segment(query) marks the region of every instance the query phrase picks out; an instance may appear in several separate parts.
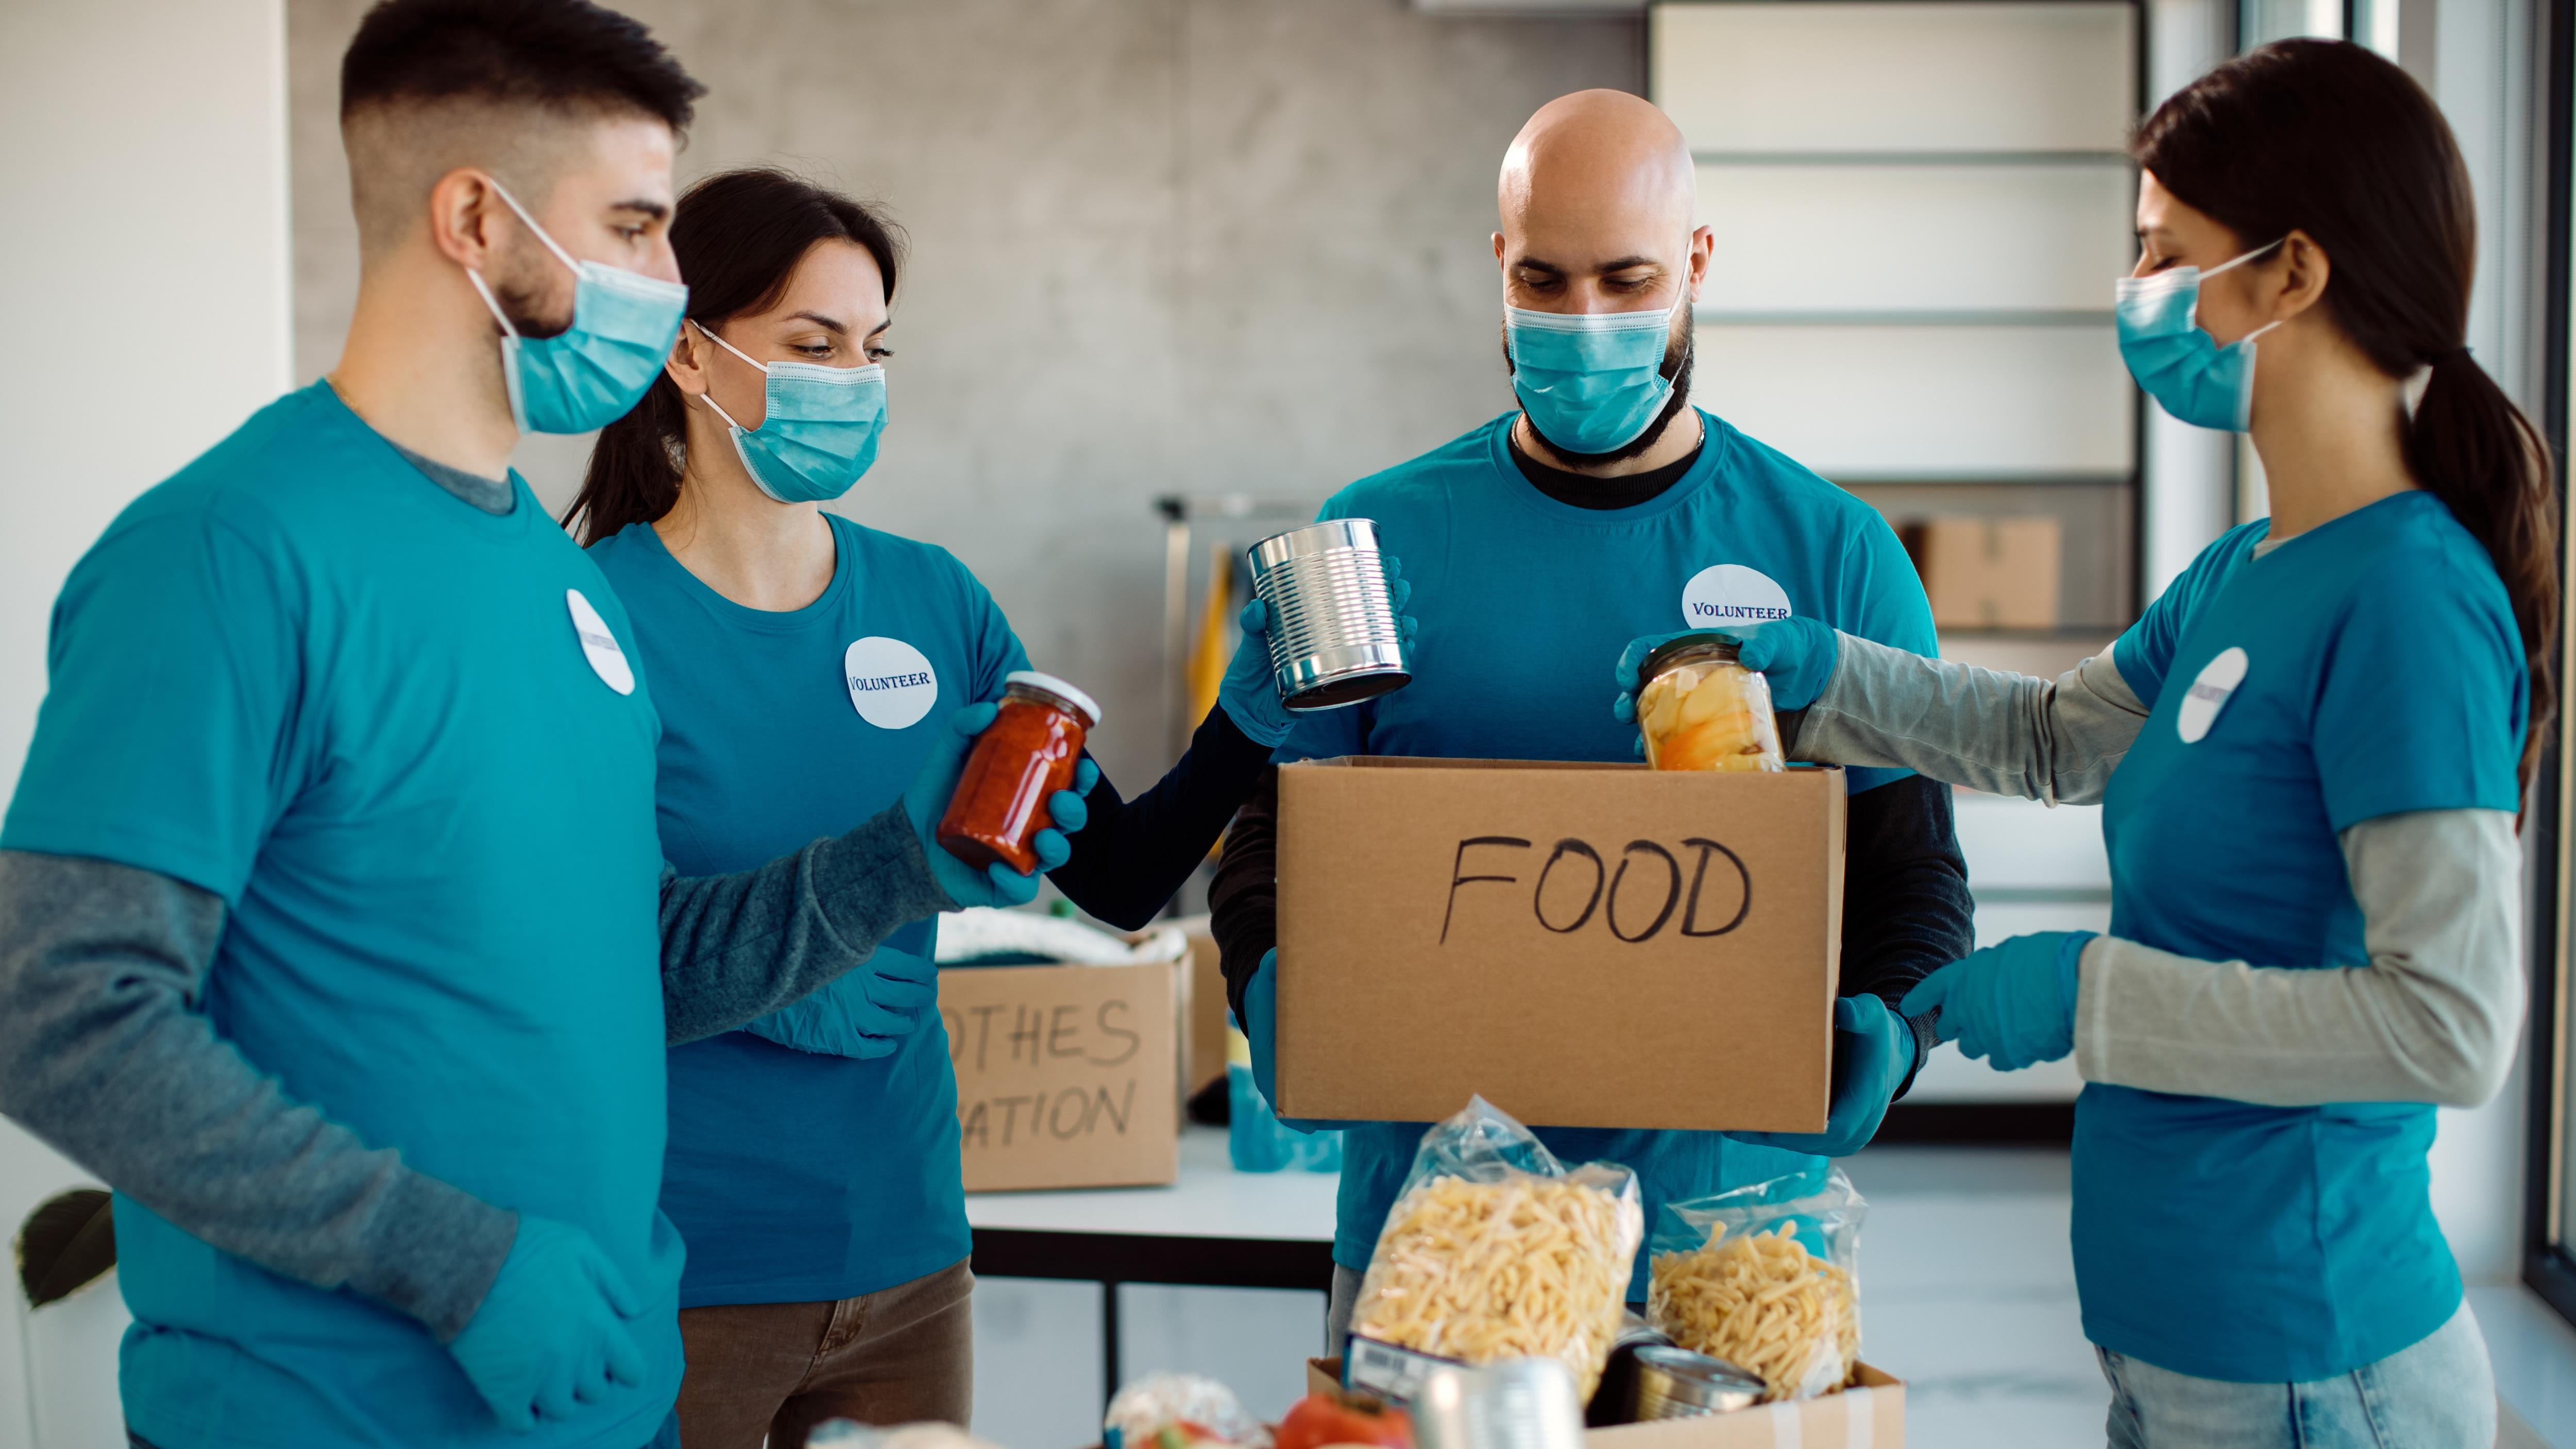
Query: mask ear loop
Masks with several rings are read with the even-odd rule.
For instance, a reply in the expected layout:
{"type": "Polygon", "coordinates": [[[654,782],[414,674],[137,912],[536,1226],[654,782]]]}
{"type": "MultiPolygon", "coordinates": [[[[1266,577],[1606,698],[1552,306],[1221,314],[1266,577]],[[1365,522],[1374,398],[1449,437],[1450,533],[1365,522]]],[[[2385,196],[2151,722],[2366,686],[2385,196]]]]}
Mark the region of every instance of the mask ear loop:
{"type": "MultiPolygon", "coordinates": [[[[693,328],[701,335],[767,375],[768,371],[766,366],[751,358],[691,318],[685,324],[693,328]]],[[[738,433],[746,431],[714,400],[711,389],[700,395],[700,399],[732,428],[738,433]]]]}
{"type": "Polygon", "coordinates": [[[498,180],[487,175],[487,179],[495,191],[526,226],[564,265],[578,276],[582,266],[545,231],[498,180]]]}

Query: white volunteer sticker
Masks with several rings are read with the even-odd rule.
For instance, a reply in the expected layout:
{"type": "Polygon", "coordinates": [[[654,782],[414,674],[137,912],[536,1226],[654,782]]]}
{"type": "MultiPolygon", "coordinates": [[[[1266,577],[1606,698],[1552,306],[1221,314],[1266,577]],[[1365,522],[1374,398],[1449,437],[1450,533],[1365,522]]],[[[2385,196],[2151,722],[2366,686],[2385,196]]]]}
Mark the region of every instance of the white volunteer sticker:
{"type": "Polygon", "coordinates": [[[592,669],[607,686],[620,695],[631,695],[635,682],[631,666],[610,629],[586,597],[577,589],[567,589],[566,596],[568,611],[584,656],[592,669]]]}
{"type": "Polygon", "coordinates": [[[935,671],[925,655],[906,642],[886,636],[867,636],[854,641],[845,650],[843,676],[856,712],[870,724],[889,730],[904,729],[920,721],[934,705],[938,690],[935,671]]]}
{"type": "Polygon", "coordinates": [[[2187,744],[2198,742],[2207,735],[2218,715],[2246,676],[2249,660],[2242,647],[2230,647],[2211,659],[2194,680],[2177,710],[2176,727],[2180,739],[2187,744]]]}
{"type": "Polygon", "coordinates": [[[1702,570],[1688,582],[1682,594],[1682,612],[1685,628],[1706,629],[1755,624],[1790,617],[1792,610],[1786,593],[1773,579],[1750,567],[1722,563],[1702,570]]]}

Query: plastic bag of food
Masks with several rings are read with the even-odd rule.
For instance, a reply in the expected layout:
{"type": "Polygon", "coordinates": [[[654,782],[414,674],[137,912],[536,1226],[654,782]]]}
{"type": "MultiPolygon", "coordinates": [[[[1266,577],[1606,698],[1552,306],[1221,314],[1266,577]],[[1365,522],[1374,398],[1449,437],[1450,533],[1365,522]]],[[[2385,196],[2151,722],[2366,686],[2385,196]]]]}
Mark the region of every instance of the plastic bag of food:
{"type": "Polygon", "coordinates": [[[1103,1449],[1183,1449],[1200,1444],[1267,1446],[1271,1441],[1267,1431],[1226,1384],[1201,1376],[1168,1372],[1152,1374],[1123,1386],[1113,1397],[1104,1416],[1103,1449]]]}
{"type": "Polygon", "coordinates": [[[1638,1187],[1629,1168],[1599,1162],[1567,1170],[1528,1129],[1478,1096],[1460,1113],[1428,1130],[1376,1245],[1354,1309],[1344,1368],[1349,1385],[1409,1403],[1423,1373],[1442,1361],[1475,1365],[1513,1357],[1553,1357],[1566,1364],[1583,1399],[1590,1398],[1617,1332],[1643,1226],[1638,1187]]]}
{"type": "Polygon", "coordinates": [[[1860,1333],[1856,1250],[1867,1205],[1842,1171],[1819,1167],[1699,1199],[1665,1205],[1652,1246],[1648,1316],[1653,1325],[1680,1346],[1736,1364],[1765,1380],[1767,1401],[1809,1398],[1837,1391],[1850,1383],[1858,1357],[1860,1333]]]}

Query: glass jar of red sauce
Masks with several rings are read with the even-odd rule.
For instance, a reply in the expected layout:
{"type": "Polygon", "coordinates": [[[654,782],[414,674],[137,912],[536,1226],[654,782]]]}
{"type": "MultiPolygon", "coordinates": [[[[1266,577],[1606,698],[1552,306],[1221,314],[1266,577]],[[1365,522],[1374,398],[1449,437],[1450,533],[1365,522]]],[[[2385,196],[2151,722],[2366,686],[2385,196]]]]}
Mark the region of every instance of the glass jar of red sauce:
{"type": "Polygon", "coordinates": [[[937,832],[938,843],[958,859],[979,867],[998,861],[1026,874],[1036,868],[1033,836],[1052,822],[1046,808],[1050,795],[1071,785],[1088,731],[1100,719],[1100,707],[1084,692],[1062,680],[1033,670],[1008,673],[997,717],[978,738],[937,832]]]}

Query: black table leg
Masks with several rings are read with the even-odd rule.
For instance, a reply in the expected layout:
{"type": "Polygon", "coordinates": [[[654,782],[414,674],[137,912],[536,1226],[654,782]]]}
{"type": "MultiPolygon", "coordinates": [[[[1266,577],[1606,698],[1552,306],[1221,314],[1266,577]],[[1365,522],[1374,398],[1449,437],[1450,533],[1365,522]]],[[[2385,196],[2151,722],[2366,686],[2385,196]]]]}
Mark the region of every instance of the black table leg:
{"type": "Polygon", "coordinates": [[[1113,1280],[1102,1280],[1102,1329],[1104,1380],[1103,1412],[1123,1384],[1123,1373],[1120,1326],[1119,1283],[1113,1280]]]}

